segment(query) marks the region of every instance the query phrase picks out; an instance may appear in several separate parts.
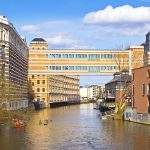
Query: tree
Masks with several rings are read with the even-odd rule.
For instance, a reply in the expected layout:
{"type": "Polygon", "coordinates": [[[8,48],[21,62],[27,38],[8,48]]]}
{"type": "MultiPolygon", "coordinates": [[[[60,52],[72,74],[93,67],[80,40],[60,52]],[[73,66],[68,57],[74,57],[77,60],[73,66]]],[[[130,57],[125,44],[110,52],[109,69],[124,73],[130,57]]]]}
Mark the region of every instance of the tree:
{"type": "Polygon", "coordinates": [[[129,54],[123,53],[119,54],[116,54],[116,58],[115,61],[118,69],[121,74],[121,70],[127,70],[129,73],[129,75],[124,76],[120,74],[120,84],[119,89],[120,95],[119,99],[120,99],[119,103],[116,104],[116,113],[114,117],[118,119],[122,119],[124,112],[125,105],[131,105],[132,90],[131,85],[131,77],[132,69],[143,66],[143,57],[144,51],[135,48],[127,48],[126,50],[130,51],[129,52],[129,54]]]}
{"type": "Polygon", "coordinates": [[[126,75],[122,76],[120,73],[120,78],[122,78],[122,85],[120,82],[119,92],[120,90],[120,98],[119,96],[120,102],[118,103],[116,103],[116,112],[115,117],[118,119],[122,119],[123,115],[124,115],[124,111],[125,105],[129,104],[127,105],[129,105],[131,101],[132,90],[131,87],[131,77],[130,75],[126,75]]]}
{"type": "Polygon", "coordinates": [[[136,47],[134,48],[135,47],[131,48],[133,47],[129,47],[124,50],[122,50],[122,53],[120,53],[116,54],[115,60],[114,60],[117,67],[118,71],[124,70],[124,69],[128,70],[131,75],[131,70],[139,67],[142,67],[144,64],[143,58],[144,54],[144,49],[140,48],[142,49],[137,49],[136,47]],[[123,51],[129,51],[127,55],[127,53],[123,53],[123,51]]]}

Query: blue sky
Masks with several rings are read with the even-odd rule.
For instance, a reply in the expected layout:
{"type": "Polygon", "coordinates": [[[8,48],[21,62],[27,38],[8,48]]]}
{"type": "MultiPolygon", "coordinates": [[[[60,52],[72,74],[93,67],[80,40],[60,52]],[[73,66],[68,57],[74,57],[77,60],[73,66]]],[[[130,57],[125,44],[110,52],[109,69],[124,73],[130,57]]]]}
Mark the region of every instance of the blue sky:
{"type": "Polygon", "coordinates": [[[43,37],[48,43],[50,48],[83,48],[106,49],[119,49],[124,48],[130,45],[139,45],[145,41],[145,35],[150,29],[150,0],[10,0],[9,2],[5,0],[1,0],[0,5],[0,15],[6,16],[14,25],[19,33],[20,34],[26,36],[27,41],[28,45],[33,38],[38,37],[43,37]]]}
{"type": "MultiPolygon", "coordinates": [[[[113,49],[125,47],[129,45],[135,45],[143,43],[145,40],[145,35],[149,30],[149,26],[144,26],[147,20],[137,20],[140,22],[133,22],[129,24],[122,25],[121,21],[116,25],[115,23],[109,24],[109,21],[107,24],[95,23],[85,21],[85,16],[91,12],[102,11],[105,13],[108,6],[111,6],[114,10],[119,7],[121,7],[121,12],[125,9],[128,14],[128,9],[122,8],[127,5],[133,8],[130,12],[134,15],[137,12],[132,13],[136,8],[143,6],[146,8],[150,8],[150,0],[87,0],[21,0],[10,0],[12,1],[1,0],[0,5],[0,15],[5,15],[14,24],[18,31],[21,35],[25,35],[28,43],[35,37],[44,37],[48,42],[50,48],[85,48],[108,49],[113,49]]],[[[111,14],[111,10],[110,13],[106,15],[106,20],[111,14]]],[[[123,15],[119,17],[127,17],[123,15]]],[[[99,20],[102,18],[98,18],[99,20]]]]}

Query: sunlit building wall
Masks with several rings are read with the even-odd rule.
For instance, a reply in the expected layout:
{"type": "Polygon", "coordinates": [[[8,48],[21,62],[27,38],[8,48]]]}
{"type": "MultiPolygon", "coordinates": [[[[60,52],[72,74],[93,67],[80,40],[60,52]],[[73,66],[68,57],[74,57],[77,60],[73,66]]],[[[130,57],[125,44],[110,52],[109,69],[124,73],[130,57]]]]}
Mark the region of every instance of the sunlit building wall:
{"type": "Polygon", "coordinates": [[[1,73],[0,78],[1,76],[1,89],[0,87],[1,95],[1,103],[2,107],[7,109],[9,110],[13,110],[23,108],[28,106],[27,82],[28,70],[28,47],[26,43],[25,38],[21,38],[12,23],[8,21],[8,19],[4,16],[0,16],[0,61],[1,73]]]}
{"type": "MultiPolygon", "coordinates": [[[[132,46],[125,50],[105,50],[83,49],[48,49],[48,45],[46,41],[44,39],[40,38],[36,38],[31,41],[29,48],[29,80],[30,78],[34,82],[33,89],[35,93],[36,97],[36,100],[43,100],[47,102],[61,100],[62,96],[58,98],[54,98],[54,94],[50,94],[49,83],[51,88],[54,84],[50,84],[51,80],[54,76],[59,75],[58,78],[62,78],[62,76],[79,75],[110,75],[117,71],[121,70],[122,69],[126,69],[130,70],[137,66],[134,64],[138,64],[139,66],[143,66],[143,54],[144,50],[143,46],[132,46]],[[133,56],[138,53],[138,58],[133,56]],[[43,96],[39,96],[39,93],[43,94],[43,96]],[[36,77],[33,80],[32,76],[36,77]],[[44,86],[42,82],[44,82],[44,86]],[[51,77],[49,76],[52,75],[51,77]],[[44,81],[41,80],[46,80],[44,81]]],[[[65,101],[65,97],[63,100],[65,101]]]]}
{"type": "Polygon", "coordinates": [[[102,94],[101,90],[101,86],[97,85],[92,85],[88,86],[80,87],[80,97],[81,101],[84,100],[99,100],[97,99],[101,98],[102,94]]]}
{"type": "Polygon", "coordinates": [[[143,56],[144,50],[143,46],[132,46],[125,50],[107,50],[77,49],[45,49],[43,46],[43,49],[39,49],[39,47],[31,47],[30,45],[30,50],[29,59],[31,63],[29,67],[29,71],[34,74],[36,72],[42,73],[44,70],[45,74],[58,74],[79,75],[96,75],[94,74],[100,75],[104,74],[105,75],[109,75],[114,73],[120,70],[127,69],[131,71],[132,68],[143,66],[143,56]]]}
{"type": "Polygon", "coordinates": [[[44,101],[47,105],[50,103],[72,102],[79,101],[79,76],[75,75],[67,75],[63,74],[61,75],[56,73],[52,74],[50,72],[46,72],[45,69],[45,67],[47,63],[49,60],[46,56],[45,58],[46,55],[38,52],[41,51],[45,52],[48,48],[46,41],[41,38],[34,38],[30,44],[30,50],[34,50],[34,55],[31,51],[32,54],[31,55],[29,50],[29,75],[28,77],[31,82],[33,93],[34,91],[35,97],[34,101],[44,101]],[[36,59],[32,59],[32,57],[34,58],[36,59]],[[40,58],[44,58],[44,60],[42,59],[40,58]],[[39,69],[40,71],[40,72],[38,71],[39,69]]]}

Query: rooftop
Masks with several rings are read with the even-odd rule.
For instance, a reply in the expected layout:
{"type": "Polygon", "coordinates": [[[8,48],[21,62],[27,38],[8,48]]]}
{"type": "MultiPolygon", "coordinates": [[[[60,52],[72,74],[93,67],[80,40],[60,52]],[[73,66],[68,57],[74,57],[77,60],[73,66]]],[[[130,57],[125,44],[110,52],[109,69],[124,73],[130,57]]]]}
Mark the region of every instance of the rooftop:
{"type": "Polygon", "coordinates": [[[47,42],[42,38],[35,38],[30,42],[47,42]]]}

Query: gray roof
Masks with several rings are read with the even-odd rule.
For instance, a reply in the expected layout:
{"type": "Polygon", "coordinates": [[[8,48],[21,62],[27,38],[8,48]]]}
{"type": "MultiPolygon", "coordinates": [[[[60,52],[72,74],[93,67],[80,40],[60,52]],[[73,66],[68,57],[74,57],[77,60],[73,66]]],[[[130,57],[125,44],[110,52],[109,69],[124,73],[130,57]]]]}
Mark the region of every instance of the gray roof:
{"type": "Polygon", "coordinates": [[[34,42],[47,42],[42,38],[35,38],[31,41],[34,42]]]}
{"type": "Polygon", "coordinates": [[[110,84],[114,82],[123,82],[127,81],[127,82],[131,81],[131,75],[125,74],[126,75],[121,75],[121,77],[119,76],[114,78],[110,81],[105,84],[105,85],[110,84]]]}

